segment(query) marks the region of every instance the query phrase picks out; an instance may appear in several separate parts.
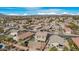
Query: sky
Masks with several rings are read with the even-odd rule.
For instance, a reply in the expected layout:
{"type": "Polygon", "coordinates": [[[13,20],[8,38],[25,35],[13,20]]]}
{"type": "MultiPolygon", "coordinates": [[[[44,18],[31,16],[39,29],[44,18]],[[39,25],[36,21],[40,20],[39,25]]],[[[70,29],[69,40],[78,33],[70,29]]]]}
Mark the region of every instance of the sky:
{"type": "Polygon", "coordinates": [[[58,14],[56,15],[66,14],[75,15],[79,15],[79,7],[0,7],[0,12],[1,14],[12,15],[55,15],[58,14]]]}

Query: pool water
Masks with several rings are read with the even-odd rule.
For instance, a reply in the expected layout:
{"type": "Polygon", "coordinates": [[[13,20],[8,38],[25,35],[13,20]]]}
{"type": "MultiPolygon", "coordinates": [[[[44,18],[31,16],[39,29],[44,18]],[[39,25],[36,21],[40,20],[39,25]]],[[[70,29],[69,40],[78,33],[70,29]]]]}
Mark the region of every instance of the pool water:
{"type": "Polygon", "coordinates": [[[3,45],[0,45],[0,49],[3,48],[3,45]]]}

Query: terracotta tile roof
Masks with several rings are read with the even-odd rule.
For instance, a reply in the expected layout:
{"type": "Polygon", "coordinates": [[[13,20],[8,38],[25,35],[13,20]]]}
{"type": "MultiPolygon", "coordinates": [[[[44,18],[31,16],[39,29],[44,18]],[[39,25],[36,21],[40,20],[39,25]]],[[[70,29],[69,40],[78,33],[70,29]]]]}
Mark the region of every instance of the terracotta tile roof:
{"type": "Polygon", "coordinates": [[[39,49],[43,49],[46,43],[44,42],[37,42],[36,45],[36,50],[38,48],[39,49]]]}
{"type": "Polygon", "coordinates": [[[18,35],[18,39],[24,39],[29,37],[33,35],[33,33],[29,32],[25,32],[23,33],[22,33],[18,35]]]}
{"type": "Polygon", "coordinates": [[[30,52],[31,51],[35,51],[39,49],[40,50],[44,49],[44,48],[46,44],[45,42],[34,42],[34,44],[30,44],[29,47],[30,52]]]}
{"type": "Polygon", "coordinates": [[[11,44],[14,46],[19,49],[27,50],[28,48],[29,47],[25,47],[17,44],[11,44]]]}
{"type": "Polygon", "coordinates": [[[75,37],[77,38],[72,38],[72,39],[77,46],[79,47],[79,37],[75,37]]]}

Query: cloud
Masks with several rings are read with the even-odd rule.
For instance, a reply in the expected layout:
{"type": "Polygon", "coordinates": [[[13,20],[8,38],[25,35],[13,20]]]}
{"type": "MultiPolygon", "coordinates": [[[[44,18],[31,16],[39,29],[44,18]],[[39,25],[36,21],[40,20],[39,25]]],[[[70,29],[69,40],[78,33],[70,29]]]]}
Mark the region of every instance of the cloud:
{"type": "Polygon", "coordinates": [[[36,14],[41,15],[54,15],[58,14],[63,10],[61,9],[47,9],[45,10],[38,10],[38,13],[36,14]]]}
{"type": "Polygon", "coordinates": [[[13,13],[9,13],[11,14],[5,14],[8,15],[29,15],[27,13],[21,14],[13,13]]]}
{"type": "Polygon", "coordinates": [[[22,14],[25,15],[29,15],[26,13],[22,14]]]}
{"type": "Polygon", "coordinates": [[[38,10],[38,12],[45,12],[43,13],[47,12],[45,13],[54,12],[58,12],[62,10],[63,9],[44,9],[46,10],[42,9],[44,10],[38,10]]]}
{"type": "Polygon", "coordinates": [[[38,13],[38,15],[53,15],[57,13],[52,12],[50,13],[38,13]]]}
{"type": "Polygon", "coordinates": [[[62,10],[52,9],[54,10],[48,10],[37,13],[39,15],[60,15],[64,14],[73,15],[79,15],[79,13],[77,14],[72,13],[62,10]]]}
{"type": "Polygon", "coordinates": [[[41,15],[60,15],[64,14],[73,15],[79,15],[79,13],[73,13],[73,12],[62,9],[47,9],[45,10],[38,10],[38,13],[36,14],[41,15]]]}
{"type": "Polygon", "coordinates": [[[70,14],[67,12],[62,12],[64,13],[60,13],[63,14],[70,14]]]}
{"type": "Polygon", "coordinates": [[[18,15],[20,14],[11,13],[9,14],[6,15],[18,15]]]}
{"type": "Polygon", "coordinates": [[[75,13],[64,12],[60,14],[66,14],[73,15],[75,13]]]}
{"type": "Polygon", "coordinates": [[[4,8],[4,11],[0,11],[0,13],[8,15],[57,15],[55,14],[60,15],[64,14],[75,15],[73,14],[78,15],[79,15],[79,13],[76,13],[71,10],[64,9],[60,8],[50,8],[46,7],[48,8],[40,7],[25,7],[17,8],[19,7],[15,8],[4,8]],[[5,11],[5,9],[10,9],[10,11],[5,11]],[[15,9],[15,10],[14,11],[14,9],[15,9]],[[19,10],[19,11],[18,12],[18,10],[19,10]]]}
{"type": "Polygon", "coordinates": [[[76,15],[79,15],[79,13],[76,13],[76,15]]]}
{"type": "Polygon", "coordinates": [[[64,14],[73,15],[78,15],[76,13],[64,12],[60,14],[64,14]]]}

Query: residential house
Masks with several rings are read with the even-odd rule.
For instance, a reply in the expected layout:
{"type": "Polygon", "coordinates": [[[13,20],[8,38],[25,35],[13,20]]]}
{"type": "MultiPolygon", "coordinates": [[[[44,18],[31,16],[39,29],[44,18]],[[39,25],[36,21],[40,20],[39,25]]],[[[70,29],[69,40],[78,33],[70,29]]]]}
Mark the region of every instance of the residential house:
{"type": "Polygon", "coordinates": [[[64,32],[67,34],[71,34],[72,32],[72,30],[68,27],[65,26],[64,28],[64,32]]]}
{"type": "Polygon", "coordinates": [[[40,31],[36,33],[35,36],[35,40],[38,41],[44,41],[45,42],[47,38],[47,34],[49,33],[45,32],[42,32],[40,31]]]}
{"type": "Polygon", "coordinates": [[[35,49],[38,50],[43,50],[46,44],[47,38],[48,33],[46,32],[37,32],[35,35],[35,45],[36,43],[35,49]]]}
{"type": "Polygon", "coordinates": [[[12,40],[16,40],[17,42],[18,38],[17,40],[18,31],[10,31],[12,32],[8,35],[14,39],[12,40]]]}
{"type": "Polygon", "coordinates": [[[53,35],[49,37],[48,47],[51,48],[55,46],[55,47],[59,48],[63,48],[65,42],[64,38],[61,37],[57,35],[53,35]]]}
{"type": "Polygon", "coordinates": [[[38,25],[36,25],[33,30],[36,31],[42,28],[40,24],[38,25]]]}
{"type": "Polygon", "coordinates": [[[29,32],[24,32],[20,33],[17,35],[18,39],[25,39],[29,40],[28,37],[29,39],[32,35],[33,37],[33,33],[29,32]]]}

